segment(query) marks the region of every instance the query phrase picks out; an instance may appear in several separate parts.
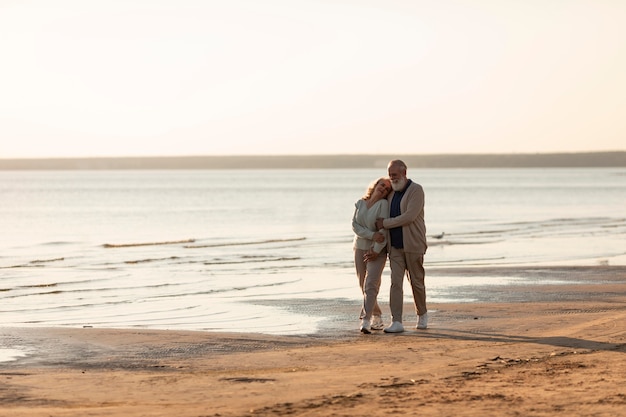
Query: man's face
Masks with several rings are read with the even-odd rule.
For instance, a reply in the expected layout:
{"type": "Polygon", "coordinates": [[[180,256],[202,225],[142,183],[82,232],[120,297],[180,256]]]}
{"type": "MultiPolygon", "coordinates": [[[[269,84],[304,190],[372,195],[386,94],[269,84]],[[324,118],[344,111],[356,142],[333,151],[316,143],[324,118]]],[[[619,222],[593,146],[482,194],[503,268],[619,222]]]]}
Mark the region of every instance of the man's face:
{"type": "Polygon", "coordinates": [[[394,191],[399,191],[403,190],[406,184],[407,180],[406,175],[406,171],[400,167],[395,165],[388,166],[388,175],[390,179],[392,184],[391,184],[394,191]]]}

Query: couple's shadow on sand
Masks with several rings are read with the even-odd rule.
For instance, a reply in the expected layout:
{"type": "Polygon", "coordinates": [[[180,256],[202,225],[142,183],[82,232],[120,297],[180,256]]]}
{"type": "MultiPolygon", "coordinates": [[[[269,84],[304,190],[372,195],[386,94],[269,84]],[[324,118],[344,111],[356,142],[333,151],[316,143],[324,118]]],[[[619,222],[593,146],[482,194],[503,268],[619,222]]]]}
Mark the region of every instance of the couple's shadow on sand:
{"type": "MultiPolygon", "coordinates": [[[[562,336],[540,337],[536,337],[474,331],[464,331],[452,329],[429,329],[418,333],[420,337],[432,339],[439,339],[488,342],[493,343],[531,343],[565,348],[609,351],[626,353],[626,343],[610,343],[571,337],[562,336]]],[[[400,335],[410,335],[416,333],[401,333],[400,335]]]]}

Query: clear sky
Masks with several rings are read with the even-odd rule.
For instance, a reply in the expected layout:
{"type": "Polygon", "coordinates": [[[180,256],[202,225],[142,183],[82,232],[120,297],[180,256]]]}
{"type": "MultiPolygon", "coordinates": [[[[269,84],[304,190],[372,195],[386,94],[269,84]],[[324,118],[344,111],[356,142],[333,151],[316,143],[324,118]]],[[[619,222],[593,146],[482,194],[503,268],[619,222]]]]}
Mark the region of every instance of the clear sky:
{"type": "Polygon", "coordinates": [[[626,0],[237,0],[0,0],[0,158],[111,156],[275,154],[345,154],[530,153],[626,150],[626,0]]]}

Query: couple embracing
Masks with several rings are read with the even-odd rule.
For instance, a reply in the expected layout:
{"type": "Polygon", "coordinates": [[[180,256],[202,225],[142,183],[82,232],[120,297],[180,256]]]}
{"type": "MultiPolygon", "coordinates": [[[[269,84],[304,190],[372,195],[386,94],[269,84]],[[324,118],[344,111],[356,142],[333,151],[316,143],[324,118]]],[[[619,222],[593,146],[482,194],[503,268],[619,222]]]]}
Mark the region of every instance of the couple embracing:
{"type": "Polygon", "coordinates": [[[418,317],[416,329],[426,329],[428,325],[423,260],[427,247],[424,217],[424,192],[422,186],[407,178],[407,166],[402,160],[391,160],[387,166],[388,177],[380,178],[369,187],[363,197],[356,202],[352,223],[352,228],[355,234],[354,242],[355,268],[363,296],[363,303],[360,315],[361,322],[360,329],[362,333],[369,334],[373,330],[383,330],[387,333],[399,333],[404,331],[403,320],[403,286],[406,273],[412,290],[415,309],[418,317]],[[391,312],[391,323],[385,328],[377,298],[387,257],[391,267],[391,281],[389,305],[391,312]]]}

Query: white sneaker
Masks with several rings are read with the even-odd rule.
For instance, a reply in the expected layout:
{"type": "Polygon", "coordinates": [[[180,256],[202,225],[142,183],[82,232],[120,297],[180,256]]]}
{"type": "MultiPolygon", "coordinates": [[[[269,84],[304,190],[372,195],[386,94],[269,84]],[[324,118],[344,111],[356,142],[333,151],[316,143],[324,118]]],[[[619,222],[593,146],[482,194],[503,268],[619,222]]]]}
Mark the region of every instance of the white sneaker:
{"type": "Polygon", "coordinates": [[[424,313],[424,314],[419,316],[418,321],[416,328],[419,329],[427,329],[428,325],[428,313],[424,313]]]}
{"type": "Polygon", "coordinates": [[[404,332],[404,328],[402,323],[400,322],[394,321],[389,327],[385,328],[384,327],[384,332],[389,333],[397,333],[404,332]]]}
{"type": "Polygon", "coordinates": [[[382,330],[384,327],[384,323],[381,317],[382,316],[373,316],[371,327],[372,330],[382,330]]]}
{"type": "Polygon", "coordinates": [[[370,321],[366,319],[362,319],[360,329],[361,332],[365,334],[370,334],[371,332],[371,330],[370,321]]]}

